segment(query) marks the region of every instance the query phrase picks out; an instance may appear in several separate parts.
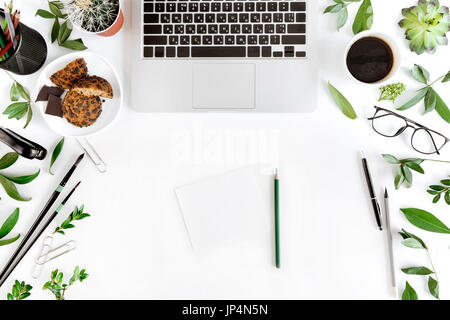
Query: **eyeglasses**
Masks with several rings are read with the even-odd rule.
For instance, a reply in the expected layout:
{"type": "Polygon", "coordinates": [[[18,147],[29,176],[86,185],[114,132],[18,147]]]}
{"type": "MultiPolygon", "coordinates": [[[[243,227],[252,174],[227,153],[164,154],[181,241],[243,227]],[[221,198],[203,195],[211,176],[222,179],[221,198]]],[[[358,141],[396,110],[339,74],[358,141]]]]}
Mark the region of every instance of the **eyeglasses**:
{"type": "Polygon", "coordinates": [[[436,131],[430,129],[418,123],[391,111],[380,107],[374,106],[376,110],[374,116],[367,119],[372,121],[372,128],[379,134],[386,137],[395,137],[400,135],[408,128],[415,129],[411,137],[411,145],[414,150],[423,154],[440,154],[439,152],[450,139],[436,131]]]}

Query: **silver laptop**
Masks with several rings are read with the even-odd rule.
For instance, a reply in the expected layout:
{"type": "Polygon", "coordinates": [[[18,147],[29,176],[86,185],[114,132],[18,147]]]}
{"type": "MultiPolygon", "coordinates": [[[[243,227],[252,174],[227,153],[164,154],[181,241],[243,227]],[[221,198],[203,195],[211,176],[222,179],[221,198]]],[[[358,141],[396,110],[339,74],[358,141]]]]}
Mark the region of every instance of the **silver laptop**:
{"type": "Polygon", "coordinates": [[[317,34],[317,0],[132,0],[132,21],[131,96],[132,107],[141,112],[200,112],[204,111],[233,112],[310,112],[316,108],[316,94],[318,83],[318,68],[316,46],[317,34]]]}

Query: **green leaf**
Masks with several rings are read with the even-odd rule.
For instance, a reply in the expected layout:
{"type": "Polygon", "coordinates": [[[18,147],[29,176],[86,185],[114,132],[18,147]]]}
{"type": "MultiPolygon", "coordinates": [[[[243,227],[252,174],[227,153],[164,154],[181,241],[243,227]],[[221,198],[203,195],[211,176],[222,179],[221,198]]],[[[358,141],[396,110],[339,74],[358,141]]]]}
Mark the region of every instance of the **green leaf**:
{"type": "Polygon", "coordinates": [[[419,164],[412,162],[406,162],[405,165],[411,169],[422,174],[424,174],[424,170],[423,169],[419,164]]]}
{"type": "Polygon", "coordinates": [[[28,110],[26,122],[24,126],[24,129],[28,126],[32,118],[33,114],[32,110],[31,105],[29,105],[28,110]]]}
{"type": "Polygon", "coordinates": [[[415,235],[411,233],[406,231],[407,230],[402,229],[402,232],[399,232],[403,239],[414,239],[418,241],[421,245],[423,249],[427,249],[427,247],[425,243],[422,239],[415,235]]]}
{"type": "Polygon", "coordinates": [[[62,18],[66,18],[67,16],[67,15],[62,13],[59,6],[53,2],[49,2],[48,4],[51,11],[56,17],[62,18]]]}
{"type": "Polygon", "coordinates": [[[408,282],[407,280],[406,283],[405,288],[402,295],[402,300],[418,300],[418,297],[416,291],[412,288],[408,282]]]}
{"type": "Polygon", "coordinates": [[[323,13],[325,14],[326,13],[334,13],[338,12],[346,6],[342,5],[344,4],[338,3],[337,4],[329,6],[325,9],[323,13]]]}
{"type": "Polygon", "coordinates": [[[52,13],[46,10],[39,9],[39,11],[38,9],[35,15],[38,16],[42,17],[43,18],[50,19],[55,18],[55,15],[52,13]]]}
{"type": "Polygon", "coordinates": [[[445,193],[444,198],[445,202],[449,205],[450,205],[450,190],[449,190],[445,193]]]}
{"type": "Polygon", "coordinates": [[[14,82],[11,87],[10,92],[10,100],[13,101],[18,101],[19,99],[19,93],[17,89],[16,82],[14,82]]]}
{"type": "Polygon", "coordinates": [[[53,271],[52,271],[51,275],[51,279],[54,280],[55,279],[57,274],[58,274],[58,269],[57,269],[53,271]]]}
{"type": "Polygon", "coordinates": [[[436,100],[437,102],[436,96],[434,92],[434,90],[428,90],[427,94],[426,94],[424,102],[425,106],[425,114],[434,110],[436,106],[436,100]]]}
{"type": "Polygon", "coordinates": [[[22,98],[28,102],[30,102],[30,95],[28,90],[19,83],[17,81],[16,84],[17,90],[19,94],[22,98]]]}
{"type": "Polygon", "coordinates": [[[427,190],[427,194],[428,193],[432,195],[436,195],[439,193],[437,191],[431,190],[427,190]]]}
{"type": "Polygon", "coordinates": [[[72,50],[76,50],[80,51],[88,49],[87,48],[81,39],[76,39],[74,40],[67,40],[64,42],[59,45],[61,46],[72,50]]]}
{"type": "Polygon", "coordinates": [[[450,186],[450,179],[444,179],[440,181],[443,185],[450,186]]]}
{"type": "Polygon", "coordinates": [[[437,203],[440,199],[441,195],[439,194],[435,196],[432,201],[433,203],[437,203]]]}
{"type": "Polygon", "coordinates": [[[2,175],[0,175],[0,183],[3,187],[8,195],[9,196],[13,199],[17,200],[18,201],[29,201],[32,199],[30,198],[25,198],[20,195],[15,185],[10,181],[2,175]]]}
{"type": "Polygon", "coordinates": [[[413,178],[411,170],[407,167],[402,165],[401,168],[403,175],[409,186],[411,186],[413,181],[413,178]]]}
{"type": "Polygon", "coordinates": [[[14,300],[13,296],[11,295],[13,294],[8,293],[7,296],[7,300],[14,300]]]}
{"type": "Polygon", "coordinates": [[[0,230],[0,239],[4,237],[9,234],[16,224],[19,218],[19,208],[16,208],[5,221],[1,227],[0,230]]]}
{"type": "Polygon", "coordinates": [[[436,299],[440,299],[439,294],[439,283],[435,279],[430,276],[428,279],[428,287],[430,292],[436,299]]]}
{"type": "Polygon", "coordinates": [[[434,273],[434,272],[426,267],[422,266],[418,267],[403,268],[401,269],[405,274],[416,275],[428,275],[434,273]]]}
{"type": "Polygon", "coordinates": [[[426,87],[418,91],[417,95],[415,96],[403,105],[397,108],[397,110],[404,111],[402,110],[406,110],[414,106],[423,99],[426,95],[429,89],[430,88],[426,87]]]}
{"type": "Polygon", "coordinates": [[[22,118],[26,113],[27,112],[29,103],[27,102],[17,102],[8,106],[3,113],[4,115],[8,115],[9,120],[14,118],[18,120],[22,118]]]}
{"type": "Polygon", "coordinates": [[[414,64],[414,65],[411,72],[413,77],[418,81],[424,84],[428,84],[428,83],[430,79],[430,75],[428,71],[420,65],[414,64]]]}
{"type": "Polygon", "coordinates": [[[339,31],[346,23],[348,19],[348,12],[347,7],[344,7],[339,13],[338,17],[337,30],[339,31]]]}
{"type": "Polygon", "coordinates": [[[56,146],[53,151],[50,163],[49,172],[49,173],[53,175],[52,168],[54,164],[61,152],[64,145],[65,138],[63,137],[56,146]]]}
{"type": "Polygon", "coordinates": [[[442,81],[442,82],[446,82],[450,81],[450,70],[445,76],[443,80],[442,81]]]}
{"type": "Polygon", "coordinates": [[[400,167],[399,167],[396,175],[394,181],[395,189],[398,190],[405,180],[405,179],[402,168],[400,167]]]}
{"type": "Polygon", "coordinates": [[[356,15],[353,26],[353,31],[355,35],[363,31],[371,29],[371,28],[373,24],[373,10],[372,5],[370,0],[364,0],[361,5],[356,15]]]}
{"type": "Polygon", "coordinates": [[[0,246],[2,246],[10,244],[16,241],[20,238],[20,234],[18,234],[18,235],[10,239],[0,240],[0,246]]]}
{"type": "Polygon", "coordinates": [[[0,169],[5,169],[9,167],[14,164],[17,160],[19,156],[18,154],[14,152],[12,152],[5,154],[0,160],[0,169]]]}
{"type": "Polygon", "coordinates": [[[67,19],[61,26],[59,31],[58,38],[58,42],[60,45],[66,41],[69,37],[72,32],[72,29],[67,19]]]}
{"type": "Polygon", "coordinates": [[[334,100],[337,105],[346,116],[351,119],[355,119],[358,117],[357,116],[353,108],[347,99],[333,86],[332,86],[330,82],[328,82],[328,86],[331,94],[334,100]]]}
{"type": "Polygon", "coordinates": [[[432,185],[428,187],[431,189],[437,191],[442,191],[446,188],[440,185],[432,185]]]}
{"type": "Polygon", "coordinates": [[[392,164],[400,164],[400,162],[395,156],[388,154],[383,154],[382,157],[388,162],[392,164]]]}
{"type": "Polygon", "coordinates": [[[15,177],[4,175],[2,176],[13,182],[17,184],[27,184],[33,181],[39,175],[40,171],[40,168],[36,173],[29,175],[15,177]]]}
{"type": "Polygon", "coordinates": [[[421,229],[432,232],[449,234],[450,230],[448,227],[432,214],[426,211],[420,209],[412,208],[405,208],[400,210],[405,214],[408,221],[412,223],[415,226],[421,229]]]}
{"type": "Polygon", "coordinates": [[[405,246],[410,248],[419,249],[424,249],[424,248],[421,243],[417,240],[413,238],[409,238],[407,239],[403,239],[401,243],[405,246]]]}
{"type": "Polygon", "coordinates": [[[438,113],[441,117],[443,119],[449,123],[450,123],[450,110],[442,99],[433,88],[429,89],[433,91],[436,97],[436,106],[435,108],[438,113]]]}
{"type": "Polygon", "coordinates": [[[60,25],[59,20],[60,19],[56,18],[53,25],[51,35],[51,42],[53,43],[57,40],[60,30],[60,25]]]}

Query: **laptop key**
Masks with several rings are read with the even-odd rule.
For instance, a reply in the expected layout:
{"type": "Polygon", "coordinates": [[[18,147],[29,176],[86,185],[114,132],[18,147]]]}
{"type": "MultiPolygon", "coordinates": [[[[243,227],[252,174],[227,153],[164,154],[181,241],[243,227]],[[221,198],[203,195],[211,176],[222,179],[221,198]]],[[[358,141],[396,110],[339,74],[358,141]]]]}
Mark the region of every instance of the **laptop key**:
{"type": "Polygon", "coordinates": [[[191,36],[191,43],[194,45],[200,45],[201,43],[201,36],[197,36],[198,35],[194,36],[191,36]]]}
{"type": "Polygon", "coordinates": [[[244,11],[243,10],[243,3],[241,2],[235,2],[233,6],[233,11],[238,12],[244,11]]]}
{"type": "Polygon", "coordinates": [[[226,14],[217,14],[217,22],[222,23],[223,23],[227,22],[227,18],[226,14]]]}
{"type": "Polygon", "coordinates": [[[200,12],[209,12],[210,10],[210,8],[209,3],[205,2],[202,2],[200,5],[200,12]]]}
{"type": "Polygon", "coordinates": [[[306,37],[303,35],[283,35],[282,38],[282,44],[305,44],[306,42],[306,37]]]}
{"type": "Polygon", "coordinates": [[[274,13],[273,16],[273,22],[283,22],[283,14],[281,13],[274,13]]]}
{"type": "Polygon", "coordinates": [[[167,36],[144,36],[144,45],[166,45],[167,43],[167,36]]]}
{"type": "Polygon", "coordinates": [[[296,57],[306,57],[306,52],[304,51],[298,51],[300,52],[296,52],[296,57]]]}
{"type": "Polygon", "coordinates": [[[294,57],[294,46],[286,46],[284,49],[284,56],[287,57],[294,57]]]}
{"type": "Polygon", "coordinates": [[[229,33],[229,25],[227,24],[223,24],[219,25],[219,31],[221,34],[225,34],[229,33]]]}
{"type": "Polygon", "coordinates": [[[208,23],[215,23],[215,14],[206,14],[205,17],[205,21],[208,23]]]}
{"type": "Polygon", "coordinates": [[[285,22],[294,22],[294,14],[292,13],[285,13],[285,22]]]}
{"type": "Polygon", "coordinates": [[[276,27],[276,33],[286,33],[286,25],[284,24],[277,24],[276,27]]]}
{"type": "Polygon", "coordinates": [[[251,21],[251,22],[255,23],[259,23],[261,20],[261,14],[259,13],[252,13],[250,17],[251,21]]]}
{"type": "Polygon", "coordinates": [[[253,35],[249,35],[247,41],[248,44],[251,45],[256,45],[257,43],[257,36],[253,35]]]}
{"type": "Polygon", "coordinates": [[[144,14],[144,23],[158,23],[159,21],[159,15],[157,14],[144,14]]]}
{"type": "Polygon", "coordinates": [[[247,12],[251,12],[255,11],[255,3],[251,1],[247,2],[245,4],[245,11],[247,12]]]}
{"type": "Polygon", "coordinates": [[[181,23],[181,14],[173,14],[172,17],[172,23],[181,23]]]}
{"type": "Polygon", "coordinates": [[[264,32],[268,34],[270,34],[274,33],[275,26],[272,24],[266,24],[264,28],[264,32]]]}
{"type": "Polygon", "coordinates": [[[288,11],[289,9],[289,3],[287,2],[280,2],[279,5],[279,11],[288,11]]]}
{"type": "Polygon", "coordinates": [[[266,10],[266,3],[261,1],[262,2],[257,2],[256,5],[256,11],[261,12],[267,11],[266,10]]]}
{"type": "Polygon", "coordinates": [[[246,36],[244,35],[237,35],[236,38],[236,43],[238,44],[242,44],[240,45],[246,44],[246,36]]]}
{"type": "Polygon", "coordinates": [[[172,45],[178,45],[178,38],[179,40],[178,36],[169,36],[169,44],[172,45]]]}
{"type": "Polygon", "coordinates": [[[306,11],[306,3],[304,2],[291,2],[290,10],[293,11],[306,11]]]}
{"type": "Polygon", "coordinates": [[[183,45],[189,45],[190,43],[190,37],[188,36],[180,36],[180,44],[183,45]]]}
{"type": "Polygon", "coordinates": [[[204,24],[201,24],[197,25],[197,33],[200,34],[206,34],[207,28],[208,27],[204,24]]]}
{"type": "Polygon", "coordinates": [[[218,2],[213,2],[211,5],[211,11],[214,12],[220,12],[221,10],[221,4],[218,2]]]}
{"type": "Polygon", "coordinates": [[[279,35],[271,35],[270,38],[270,44],[275,45],[279,45],[281,41],[281,39],[279,35]]]}
{"type": "Polygon", "coordinates": [[[155,8],[155,12],[165,12],[165,8],[164,3],[156,3],[155,8]]]}
{"type": "Polygon", "coordinates": [[[230,23],[234,23],[238,22],[238,15],[233,13],[232,14],[228,14],[228,22],[230,23]]]}
{"type": "Polygon", "coordinates": [[[283,57],[283,52],[279,52],[277,51],[278,52],[273,52],[273,57],[283,57]]]}
{"type": "Polygon", "coordinates": [[[177,50],[177,57],[189,57],[189,47],[178,47],[177,50]]]}
{"type": "Polygon", "coordinates": [[[144,58],[149,58],[153,57],[153,47],[144,47],[144,58]]]}
{"type": "Polygon", "coordinates": [[[209,26],[208,24],[208,33],[211,34],[217,34],[218,32],[218,25],[214,24],[210,24],[209,26]]]}
{"type": "Polygon", "coordinates": [[[242,23],[248,23],[249,21],[249,14],[247,13],[243,13],[239,14],[239,22],[242,23]]]}
{"type": "Polygon", "coordinates": [[[193,15],[191,14],[183,14],[183,23],[192,23],[193,19],[193,15]]]}
{"type": "Polygon", "coordinates": [[[262,16],[262,22],[270,22],[268,23],[272,22],[272,14],[270,13],[263,13],[262,16]]]}
{"type": "Polygon", "coordinates": [[[233,34],[237,34],[241,33],[241,25],[237,24],[232,24],[231,27],[231,33],[233,34]]]}
{"type": "Polygon", "coordinates": [[[202,37],[203,45],[211,45],[212,43],[212,36],[208,35],[206,36],[204,36],[202,37]]]}
{"type": "Polygon", "coordinates": [[[259,38],[259,44],[264,45],[270,44],[269,43],[269,36],[267,35],[260,35],[259,38]]]}
{"type": "Polygon", "coordinates": [[[170,23],[170,15],[168,14],[162,14],[161,17],[161,23],[170,23]]]}
{"type": "Polygon", "coordinates": [[[269,2],[268,5],[268,11],[277,11],[277,2],[269,2]]]}
{"type": "Polygon", "coordinates": [[[193,57],[246,57],[246,46],[229,46],[231,47],[224,46],[206,47],[199,46],[195,46],[191,47],[191,56],[193,57]]]}
{"type": "Polygon", "coordinates": [[[166,57],[175,57],[175,47],[166,47],[166,57]]]}
{"type": "Polygon", "coordinates": [[[194,22],[197,23],[203,23],[204,21],[204,14],[194,14],[194,22]]]}
{"type": "Polygon", "coordinates": [[[232,10],[232,3],[228,2],[224,2],[222,5],[222,11],[225,12],[231,12],[232,10]]]}
{"type": "Polygon", "coordinates": [[[250,46],[252,47],[248,47],[248,57],[260,57],[260,47],[258,46],[250,46]]]}
{"type": "Polygon", "coordinates": [[[306,33],[306,28],[305,24],[288,24],[288,33],[306,33]]]}
{"type": "Polygon", "coordinates": [[[162,33],[162,29],[161,25],[144,25],[144,34],[160,34],[162,33]]]}
{"type": "Polygon", "coordinates": [[[199,8],[198,7],[198,3],[194,2],[190,2],[189,5],[189,12],[198,12],[199,8]]]}
{"type": "Polygon", "coordinates": [[[243,24],[242,27],[242,33],[247,34],[252,32],[252,25],[250,24],[243,24]]]}
{"type": "Polygon", "coordinates": [[[261,24],[254,24],[253,27],[253,33],[254,33],[258,34],[263,33],[263,25],[261,24]]]}
{"type": "Polygon", "coordinates": [[[235,43],[235,37],[232,35],[229,35],[225,36],[225,44],[230,45],[234,45],[235,43]]]}
{"type": "Polygon", "coordinates": [[[189,34],[195,34],[195,25],[193,24],[189,24],[187,25],[186,26],[186,33],[189,34]]]}
{"type": "Polygon", "coordinates": [[[154,4],[152,3],[145,3],[144,6],[144,12],[149,13],[154,12],[154,4]]]}
{"type": "Polygon", "coordinates": [[[164,57],[164,47],[156,47],[155,50],[155,57],[164,57]]]}
{"type": "Polygon", "coordinates": [[[262,57],[271,57],[272,55],[272,48],[269,46],[265,46],[263,47],[262,48],[262,57]]]}
{"type": "Polygon", "coordinates": [[[304,13],[296,13],[296,22],[306,22],[306,14],[304,13]]]}
{"type": "Polygon", "coordinates": [[[177,11],[180,12],[187,12],[187,3],[183,2],[179,2],[177,5],[177,11]]]}
{"type": "Polygon", "coordinates": [[[223,45],[224,41],[223,36],[221,35],[217,36],[214,36],[214,44],[217,45],[223,45]]]}
{"type": "Polygon", "coordinates": [[[163,30],[165,31],[162,33],[167,34],[172,34],[173,32],[173,25],[164,25],[163,30]]]}

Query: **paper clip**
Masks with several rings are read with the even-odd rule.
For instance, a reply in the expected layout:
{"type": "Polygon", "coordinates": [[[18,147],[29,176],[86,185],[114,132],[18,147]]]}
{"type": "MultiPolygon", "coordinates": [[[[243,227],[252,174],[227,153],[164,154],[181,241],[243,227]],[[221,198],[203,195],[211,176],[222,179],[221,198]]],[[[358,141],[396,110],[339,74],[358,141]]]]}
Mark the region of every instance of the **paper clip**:
{"type": "MultiPolygon", "coordinates": [[[[43,256],[47,257],[52,245],[53,241],[53,237],[49,236],[48,236],[46,237],[45,237],[40,251],[38,255],[38,257],[43,256]]],[[[41,275],[43,268],[43,266],[36,263],[35,263],[32,270],[32,276],[35,280],[36,279],[41,275]]]]}
{"type": "Polygon", "coordinates": [[[80,146],[88,156],[91,161],[93,162],[97,169],[100,173],[104,173],[107,172],[107,167],[105,163],[93,147],[86,138],[82,138],[78,139],[78,137],[76,140],[80,146]]]}
{"type": "Polygon", "coordinates": [[[77,246],[76,241],[72,240],[50,250],[46,253],[37,257],[35,261],[37,265],[42,265],[64,254],[74,250],[77,246]]]}

